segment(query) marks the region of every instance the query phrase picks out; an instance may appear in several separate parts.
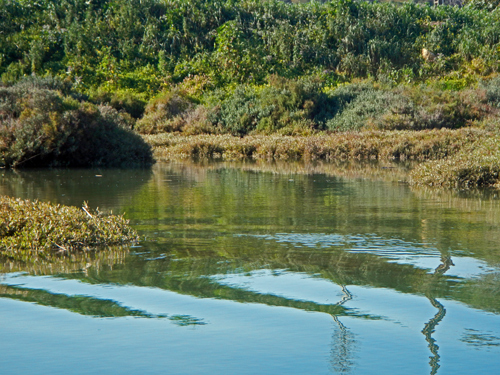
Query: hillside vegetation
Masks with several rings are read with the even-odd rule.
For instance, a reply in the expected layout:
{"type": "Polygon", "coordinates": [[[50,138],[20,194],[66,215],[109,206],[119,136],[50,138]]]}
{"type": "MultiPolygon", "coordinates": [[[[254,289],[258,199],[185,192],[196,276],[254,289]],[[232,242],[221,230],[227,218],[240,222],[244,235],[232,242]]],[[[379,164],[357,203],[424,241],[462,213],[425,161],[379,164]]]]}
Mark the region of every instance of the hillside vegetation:
{"type": "Polygon", "coordinates": [[[17,81],[20,77],[34,73],[39,75],[52,74],[73,82],[81,91],[102,90],[126,90],[150,96],[162,89],[169,89],[173,83],[185,82],[185,86],[208,85],[219,87],[237,83],[265,84],[270,73],[291,79],[307,75],[319,75],[332,84],[354,78],[372,77],[377,80],[404,83],[438,77],[457,85],[463,84],[474,75],[486,75],[499,71],[500,21],[498,10],[490,11],[477,2],[463,8],[442,6],[438,7],[408,3],[402,5],[361,3],[348,0],[336,0],[324,3],[289,4],[276,0],[90,0],[62,0],[55,2],[48,0],[0,0],[0,52],[0,74],[4,83],[17,81]],[[434,56],[425,60],[421,53],[424,47],[434,56]]]}
{"type": "Polygon", "coordinates": [[[127,164],[127,160],[148,160],[148,150],[132,139],[132,129],[154,146],[156,157],[170,158],[178,151],[191,156],[236,155],[251,158],[257,154],[250,138],[247,143],[236,139],[250,135],[315,136],[307,144],[320,145],[319,137],[336,137],[345,141],[327,141],[330,152],[304,152],[328,159],[337,154],[350,156],[362,137],[370,144],[378,142],[377,151],[363,150],[353,153],[358,157],[379,158],[383,155],[398,159],[409,153],[417,160],[434,159],[447,161],[424,168],[446,168],[450,173],[427,173],[422,168],[411,182],[446,186],[495,185],[499,177],[464,176],[460,168],[473,156],[482,160],[473,173],[487,169],[497,176],[492,163],[500,153],[497,149],[500,99],[500,12],[495,1],[473,0],[461,8],[410,3],[366,3],[342,0],[293,4],[275,0],[60,0],[0,0],[0,77],[4,87],[0,93],[0,146],[4,166],[55,165],[111,165],[131,148],[139,150],[118,164],[127,164]],[[216,140],[233,136],[240,149],[224,153],[225,146],[218,144],[211,152],[195,151],[200,139],[192,136],[210,134],[216,140]],[[74,131],[79,134],[102,134],[101,142],[90,141],[101,153],[97,160],[80,162],[88,152],[72,155],[88,136],[73,138],[74,131]],[[388,141],[397,135],[401,152],[388,149],[388,141]],[[347,150],[330,151],[332,143],[346,142],[347,150]],[[52,87],[36,84],[26,88],[28,82],[58,82],[52,87]],[[373,135],[339,136],[344,132],[367,132],[373,135]],[[166,132],[186,139],[172,143],[166,132]],[[407,131],[430,132],[428,136],[408,135],[407,131]],[[78,129],[94,123],[89,133],[78,129]],[[449,144],[462,145],[450,152],[449,144]],[[413,142],[408,152],[403,144],[413,142]],[[119,130],[108,130],[110,122],[119,130]],[[459,132],[464,127],[477,129],[459,132]]]}

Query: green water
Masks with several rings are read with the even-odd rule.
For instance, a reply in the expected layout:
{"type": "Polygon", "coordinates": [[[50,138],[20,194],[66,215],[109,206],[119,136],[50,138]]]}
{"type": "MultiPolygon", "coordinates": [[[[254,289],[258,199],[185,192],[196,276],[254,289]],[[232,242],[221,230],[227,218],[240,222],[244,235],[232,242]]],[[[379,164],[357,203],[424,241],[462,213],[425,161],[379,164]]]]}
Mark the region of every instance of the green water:
{"type": "Polygon", "coordinates": [[[494,192],[436,192],[410,189],[404,182],[405,170],[379,166],[349,167],[285,165],[159,164],[151,170],[68,170],[1,172],[0,194],[80,206],[84,200],[93,208],[125,215],[144,238],[138,245],[33,264],[2,260],[0,267],[0,374],[58,373],[169,374],[446,374],[497,373],[500,359],[500,200],[494,192]]]}

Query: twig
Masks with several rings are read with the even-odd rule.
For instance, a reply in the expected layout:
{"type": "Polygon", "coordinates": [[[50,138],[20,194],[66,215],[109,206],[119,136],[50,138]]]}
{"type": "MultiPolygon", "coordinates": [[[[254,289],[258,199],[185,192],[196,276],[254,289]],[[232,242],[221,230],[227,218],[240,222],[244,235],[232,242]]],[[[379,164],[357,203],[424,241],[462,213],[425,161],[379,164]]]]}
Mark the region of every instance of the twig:
{"type": "Polygon", "coordinates": [[[54,246],[55,245],[60,249],[59,252],[68,252],[68,249],[54,242],[54,246]]]}
{"type": "Polygon", "coordinates": [[[83,206],[82,209],[90,218],[94,218],[89,212],[86,208],[87,207],[83,206]]]}

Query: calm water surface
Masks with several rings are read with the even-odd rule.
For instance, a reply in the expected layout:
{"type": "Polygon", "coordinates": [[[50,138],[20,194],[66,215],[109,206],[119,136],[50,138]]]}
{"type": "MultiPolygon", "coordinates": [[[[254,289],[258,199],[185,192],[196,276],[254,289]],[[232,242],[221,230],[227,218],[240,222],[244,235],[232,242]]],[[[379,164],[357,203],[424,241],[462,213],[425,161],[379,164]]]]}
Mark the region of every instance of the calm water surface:
{"type": "Polygon", "coordinates": [[[430,192],[412,189],[399,181],[398,170],[369,167],[370,179],[355,171],[301,167],[280,170],[275,166],[246,166],[242,168],[221,165],[159,164],[151,170],[69,170],[0,172],[0,194],[80,206],[86,200],[91,207],[114,213],[124,213],[144,239],[135,246],[52,260],[45,263],[25,264],[10,260],[0,260],[0,374],[160,374],[498,374],[500,354],[500,201],[494,193],[430,192]]]}

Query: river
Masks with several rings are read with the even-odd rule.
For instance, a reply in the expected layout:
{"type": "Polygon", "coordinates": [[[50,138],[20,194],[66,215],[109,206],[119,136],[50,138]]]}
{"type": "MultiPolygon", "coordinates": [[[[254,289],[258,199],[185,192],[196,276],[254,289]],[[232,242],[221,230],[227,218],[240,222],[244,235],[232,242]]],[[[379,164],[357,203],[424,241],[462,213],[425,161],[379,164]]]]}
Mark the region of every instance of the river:
{"type": "Polygon", "coordinates": [[[494,191],[471,192],[415,190],[404,183],[406,168],[392,165],[301,165],[161,163],[148,170],[34,170],[1,172],[0,194],[78,206],[85,202],[93,209],[125,215],[141,236],[139,244],[25,264],[6,259],[0,260],[0,373],[5,374],[340,374],[497,374],[500,354],[500,198],[494,191]]]}

